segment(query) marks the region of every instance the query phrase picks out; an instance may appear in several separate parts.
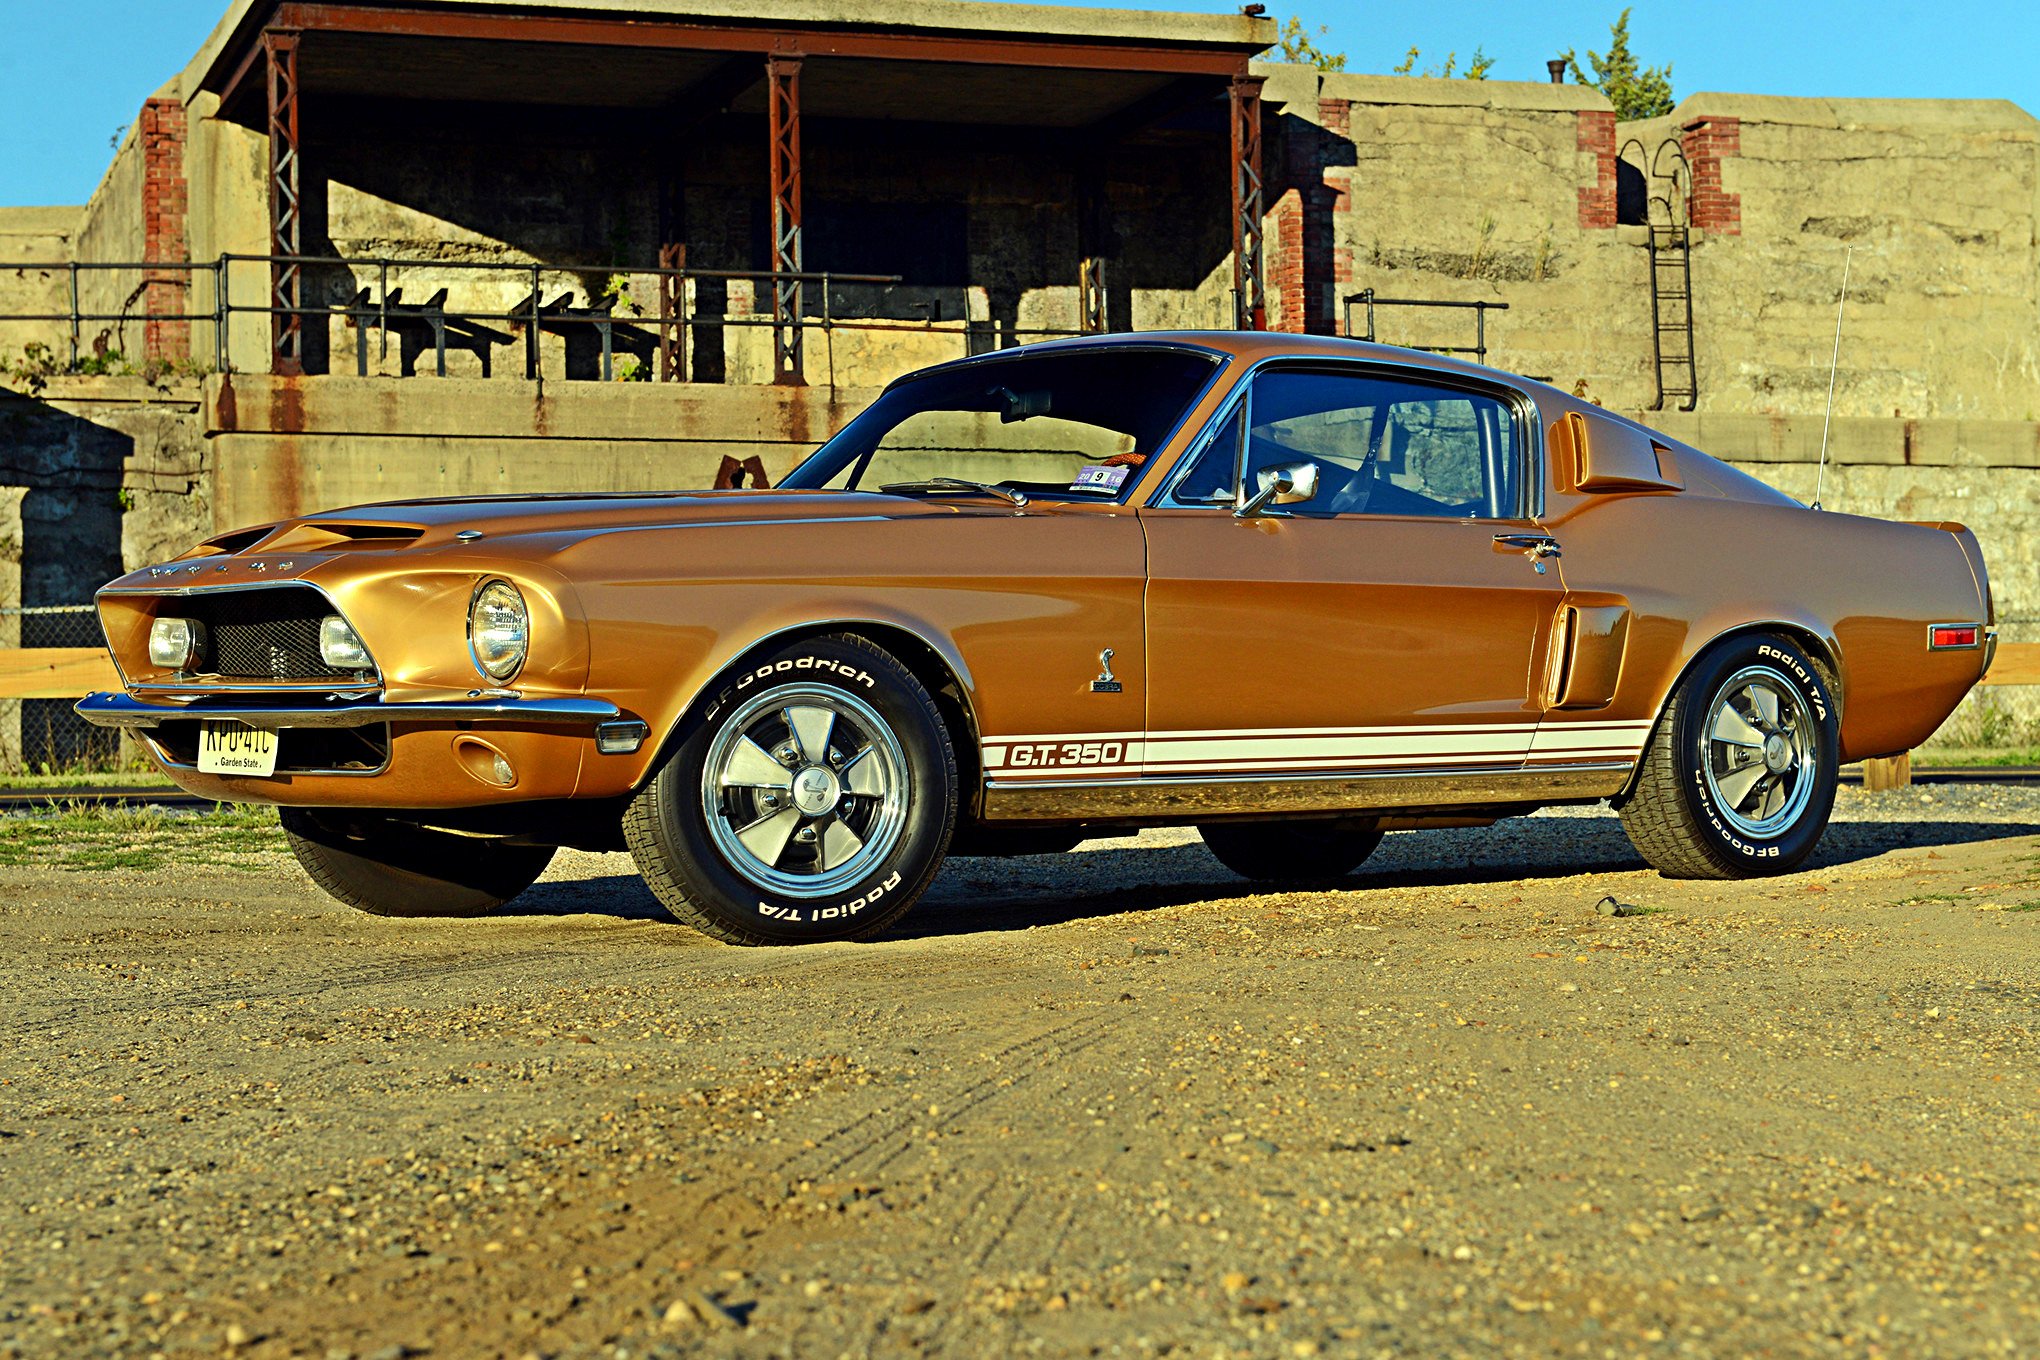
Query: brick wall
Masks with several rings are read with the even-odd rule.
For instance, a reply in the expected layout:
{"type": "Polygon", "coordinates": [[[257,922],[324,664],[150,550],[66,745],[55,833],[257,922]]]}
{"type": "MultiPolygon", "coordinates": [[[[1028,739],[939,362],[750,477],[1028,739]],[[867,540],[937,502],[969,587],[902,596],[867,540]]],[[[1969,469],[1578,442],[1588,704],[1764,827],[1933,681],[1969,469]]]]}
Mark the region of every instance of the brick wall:
{"type": "MultiPolygon", "coordinates": [[[[174,98],[157,97],[147,100],[142,107],[139,132],[143,159],[144,254],[150,262],[185,261],[189,256],[186,220],[188,190],[185,172],[186,111],[182,103],[174,98]]],[[[145,273],[145,313],[150,317],[145,326],[144,351],[147,358],[184,359],[190,356],[190,325],[186,321],[157,318],[187,313],[190,294],[189,275],[182,270],[150,270],[145,273]]]]}
{"type": "Polygon", "coordinates": [[[1282,180],[1276,184],[1265,246],[1270,329],[1294,333],[1336,334],[1339,287],[1352,279],[1351,250],[1339,246],[1334,215],[1350,209],[1349,178],[1333,178],[1334,163],[1345,165],[1334,149],[1350,146],[1350,100],[1320,99],[1318,125],[1293,116],[1282,118],[1282,180]]]}
{"type": "Polygon", "coordinates": [[[1579,150],[1594,155],[1596,164],[1594,184],[1581,186],[1578,191],[1579,223],[1583,230],[1613,229],[1617,224],[1617,168],[1616,117],[1612,111],[1583,110],[1576,113],[1579,150]]]}
{"type": "Polygon", "coordinates": [[[1713,117],[1689,122],[1682,127],[1680,137],[1682,150],[1691,169],[1692,179],[1689,213],[1690,225],[1707,231],[1727,235],[1741,235],[1741,195],[1725,193],[1722,186],[1722,159],[1740,155],[1740,119],[1733,117],[1713,117]]]}

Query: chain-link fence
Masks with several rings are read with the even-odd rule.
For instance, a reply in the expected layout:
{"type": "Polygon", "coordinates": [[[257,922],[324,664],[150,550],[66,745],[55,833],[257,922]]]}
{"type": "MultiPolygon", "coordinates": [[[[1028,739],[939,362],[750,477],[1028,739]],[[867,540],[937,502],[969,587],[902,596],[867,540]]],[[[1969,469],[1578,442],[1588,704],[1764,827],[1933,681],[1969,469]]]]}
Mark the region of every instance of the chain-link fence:
{"type": "MultiPolygon", "coordinates": [[[[91,726],[75,714],[71,699],[0,700],[0,772],[55,772],[111,770],[121,767],[121,742],[118,730],[91,726]]],[[[105,645],[95,606],[81,605],[0,607],[0,648],[91,648],[105,645]]]]}

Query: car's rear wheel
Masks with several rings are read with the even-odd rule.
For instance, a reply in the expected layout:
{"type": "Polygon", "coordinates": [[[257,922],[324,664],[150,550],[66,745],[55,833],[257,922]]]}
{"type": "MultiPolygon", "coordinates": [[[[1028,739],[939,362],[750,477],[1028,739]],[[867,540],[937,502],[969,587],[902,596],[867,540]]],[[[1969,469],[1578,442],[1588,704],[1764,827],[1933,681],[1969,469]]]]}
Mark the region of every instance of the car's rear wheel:
{"type": "Polygon", "coordinates": [[[1787,873],[1808,858],[1824,831],[1835,795],[1840,721],[1827,678],[1803,648],[1781,636],[1748,635],[1729,639],[1703,656],[1681,683],[1653,731],[1634,790],[1620,811],[1625,829],[1643,858],[1670,878],[1740,878],[1787,873]]]}
{"type": "Polygon", "coordinates": [[[553,847],[523,845],[429,829],[370,814],[281,807],[279,817],[290,850],[314,882],[339,901],[372,914],[391,917],[476,917],[494,910],[526,890],[546,868],[555,852],[553,847]]]}
{"type": "Polygon", "coordinates": [[[1199,825],[1199,833],[1214,856],[1229,869],[1245,878],[1268,881],[1310,881],[1341,877],[1360,867],[1379,844],[1383,834],[1372,821],[1276,823],[1260,822],[1222,822],[1199,825]]]}
{"type": "Polygon", "coordinates": [[[943,859],[957,813],[957,771],[952,743],[933,698],[907,667],[868,641],[848,634],[798,641],[747,663],[688,722],[664,763],[630,806],[623,829],[646,883],[676,917],[723,941],[741,944],[796,943],[872,936],[896,920],[923,892],[943,859]]]}

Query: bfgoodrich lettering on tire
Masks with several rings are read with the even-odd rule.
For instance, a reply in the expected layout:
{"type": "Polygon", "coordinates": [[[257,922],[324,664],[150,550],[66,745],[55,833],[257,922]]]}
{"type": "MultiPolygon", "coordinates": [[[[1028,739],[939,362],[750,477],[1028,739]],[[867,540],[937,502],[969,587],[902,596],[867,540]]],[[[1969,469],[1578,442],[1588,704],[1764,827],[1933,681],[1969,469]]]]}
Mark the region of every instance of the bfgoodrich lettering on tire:
{"type": "Polygon", "coordinates": [[[676,917],[723,941],[744,945],[869,937],[896,920],[924,891],[945,853],[956,815],[957,777],[953,745],[933,700],[915,676],[892,656],[856,635],[829,635],[786,645],[727,674],[686,723],[664,763],[631,804],[624,823],[626,838],[649,887],[676,917]]]}
{"type": "Polygon", "coordinates": [[[1826,677],[1801,646],[1782,637],[1758,634],[1726,639],[1701,657],[1675,691],[1646,749],[1636,788],[1620,814],[1636,850],[1668,877],[1735,878],[1787,873],[1810,855],[1825,829],[1836,789],[1839,714],[1826,677]]]}

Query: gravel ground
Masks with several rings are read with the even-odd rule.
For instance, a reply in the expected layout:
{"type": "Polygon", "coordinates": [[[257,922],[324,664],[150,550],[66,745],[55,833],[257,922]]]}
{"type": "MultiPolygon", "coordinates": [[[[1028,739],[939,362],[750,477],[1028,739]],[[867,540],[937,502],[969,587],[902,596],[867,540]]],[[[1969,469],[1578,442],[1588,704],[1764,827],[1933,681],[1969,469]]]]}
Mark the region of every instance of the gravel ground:
{"type": "Polygon", "coordinates": [[[1056,857],[954,863],[891,938],[872,945],[733,951],[670,925],[620,856],[563,854],[546,880],[496,920],[410,923],[361,917],[321,897],[287,859],[258,850],[206,867],[0,867],[0,1355],[990,1356],[2025,1355],[2040,1351],[2040,1064],[2040,790],[1973,786],[1842,797],[1837,821],[1810,871],[1751,884],[1673,883],[1642,869],[1606,810],[1552,812],[1483,830],[1393,834],[1363,872],[1330,891],[1265,894],[1225,873],[1187,833],[1154,832],[1056,857]],[[1624,918],[1596,913],[1604,894],[1644,909],[1624,918]]]}

